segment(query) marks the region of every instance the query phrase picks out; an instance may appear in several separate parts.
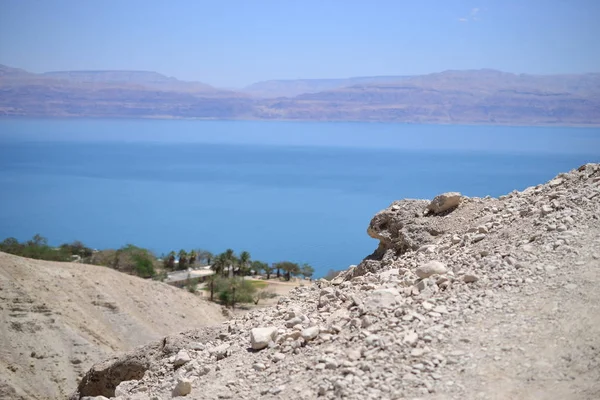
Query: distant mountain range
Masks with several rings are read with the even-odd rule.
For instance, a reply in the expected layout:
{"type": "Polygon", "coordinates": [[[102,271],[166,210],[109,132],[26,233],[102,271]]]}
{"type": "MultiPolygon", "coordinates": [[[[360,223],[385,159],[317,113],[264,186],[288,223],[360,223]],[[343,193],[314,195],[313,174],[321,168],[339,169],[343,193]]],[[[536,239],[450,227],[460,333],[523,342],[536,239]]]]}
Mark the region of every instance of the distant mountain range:
{"type": "Polygon", "coordinates": [[[303,94],[316,93],[329,90],[333,90],[356,85],[367,84],[390,83],[399,82],[411,78],[408,76],[375,76],[373,77],[358,77],[342,79],[307,79],[285,80],[273,80],[258,82],[241,89],[242,93],[247,93],[253,96],[262,98],[294,97],[303,94]]]}
{"type": "Polygon", "coordinates": [[[104,117],[236,119],[269,119],[335,121],[388,121],[414,123],[556,125],[600,125],[600,73],[565,75],[519,75],[486,69],[482,70],[452,71],[416,76],[382,76],[339,79],[276,80],[256,83],[238,91],[222,90],[203,83],[182,81],[155,72],[141,71],[64,71],[35,74],[19,69],[0,65],[0,117],[104,117]]]}

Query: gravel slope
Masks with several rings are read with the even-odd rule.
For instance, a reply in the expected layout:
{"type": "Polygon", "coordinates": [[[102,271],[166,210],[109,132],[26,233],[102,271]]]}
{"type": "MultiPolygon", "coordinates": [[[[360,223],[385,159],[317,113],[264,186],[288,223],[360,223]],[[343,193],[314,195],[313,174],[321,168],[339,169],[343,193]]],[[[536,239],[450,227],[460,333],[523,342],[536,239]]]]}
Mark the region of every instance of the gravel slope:
{"type": "Polygon", "coordinates": [[[428,200],[399,200],[373,217],[367,233],[381,242],[373,254],[332,281],[294,289],[287,298],[281,298],[276,306],[247,313],[210,329],[200,329],[173,336],[126,355],[97,364],[85,375],[72,399],[101,395],[121,399],[166,399],[183,394],[191,399],[508,399],[555,399],[594,400],[600,397],[600,271],[600,164],[588,164],[541,185],[497,198],[457,198],[458,194],[448,194],[436,203],[435,212],[427,214],[428,200]],[[446,201],[459,206],[446,209],[446,201]]]}

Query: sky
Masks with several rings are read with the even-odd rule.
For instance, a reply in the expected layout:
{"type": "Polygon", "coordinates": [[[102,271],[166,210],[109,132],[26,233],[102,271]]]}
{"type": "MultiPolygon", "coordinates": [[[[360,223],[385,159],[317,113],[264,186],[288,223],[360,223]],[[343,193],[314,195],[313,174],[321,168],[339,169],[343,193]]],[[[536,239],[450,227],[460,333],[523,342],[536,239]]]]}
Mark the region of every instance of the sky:
{"type": "Polygon", "coordinates": [[[225,88],[238,88],[261,80],[278,79],[344,78],[356,76],[424,74],[452,69],[492,68],[509,72],[541,74],[600,72],[600,0],[254,0],[0,0],[0,64],[36,72],[63,70],[152,70],[185,80],[199,81],[225,88]]]}

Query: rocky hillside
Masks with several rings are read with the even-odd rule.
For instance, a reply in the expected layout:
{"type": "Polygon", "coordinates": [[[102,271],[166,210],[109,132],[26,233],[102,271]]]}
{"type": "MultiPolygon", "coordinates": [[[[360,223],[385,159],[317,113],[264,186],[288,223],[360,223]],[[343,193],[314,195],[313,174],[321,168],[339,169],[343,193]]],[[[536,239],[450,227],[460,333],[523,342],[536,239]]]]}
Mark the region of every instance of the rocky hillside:
{"type": "Polygon", "coordinates": [[[187,292],[164,284],[127,275],[108,268],[90,265],[33,260],[0,253],[0,399],[64,399],[76,386],[82,375],[94,363],[106,358],[119,351],[124,351],[179,331],[222,322],[223,318],[219,306],[203,301],[187,292]]]}
{"type": "Polygon", "coordinates": [[[167,399],[178,395],[193,399],[418,399],[600,399],[600,164],[590,164],[556,177],[551,182],[496,198],[467,198],[451,192],[430,201],[402,199],[374,216],[367,233],[380,242],[374,253],[330,282],[320,281],[311,286],[298,288],[272,308],[249,313],[212,328],[188,331],[96,365],[83,378],[73,399],[96,395],[121,399],[167,399]]]}

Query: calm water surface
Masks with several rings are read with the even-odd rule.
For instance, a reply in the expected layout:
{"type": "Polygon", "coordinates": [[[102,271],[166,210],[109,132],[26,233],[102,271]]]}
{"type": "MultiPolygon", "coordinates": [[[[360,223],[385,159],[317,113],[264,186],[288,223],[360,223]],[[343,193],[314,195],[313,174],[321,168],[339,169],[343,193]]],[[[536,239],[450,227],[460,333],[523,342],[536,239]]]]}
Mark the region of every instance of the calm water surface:
{"type": "Polygon", "coordinates": [[[229,121],[69,120],[4,120],[0,122],[0,240],[11,235],[23,241],[39,232],[55,244],[78,239],[95,248],[119,247],[127,242],[152,249],[159,254],[171,250],[205,248],[217,253],[229,247],[250,251],[254,258],[272,262],[286,259],[313,264],[321,275],[331,268],[343,268],[358,262],[378,245],[365,234],[371,217],[394,200],[404,198],[430,198],[443,191],[458,191],[470,196],[499,195],[543,182],[560,172],[575,168],[586,162],[600,162],[600,129],[591,128],[535,128],[346,123],[256,122],[229,121]]]}

